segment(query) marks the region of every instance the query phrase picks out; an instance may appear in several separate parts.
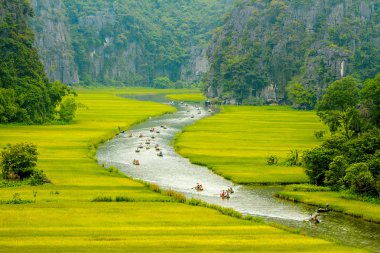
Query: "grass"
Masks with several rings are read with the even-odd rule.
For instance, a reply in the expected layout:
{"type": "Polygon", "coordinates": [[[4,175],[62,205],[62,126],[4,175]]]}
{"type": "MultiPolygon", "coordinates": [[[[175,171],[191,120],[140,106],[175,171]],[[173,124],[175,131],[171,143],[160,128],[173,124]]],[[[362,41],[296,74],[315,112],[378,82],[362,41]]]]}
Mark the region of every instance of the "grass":
{"type": "Polygon", "coordinates": [[[178,101],[191,102],[198,102],[205,101],[206,99],[206,98],[203,94],[199,93],[186,93],[182,94],[170,94],[165,96],[170,100],[178,101]]]}
{"type": "Polygon", "coordinates": [[[132,125],[149,117],[173,111],[172,107],[155,103],[141,102],[119,98],[116,94],[133,94],[162,92],[148,89],[104,89],[78,89],[78,101],[83,104],[74,123],[69,125],[24,126],[16,125],[0,125],[0,146],[12,143],[28,141],[38,145],[39,155],[38,168],[43,169],[53,183],[35,187],[24,185],[0,189],[0,252],[164,252],[220,252],[224,251],[251,252],[318,252],[322,251],[347,252],[364,252],[361,250],[349,248],[320,239],[313,238],[287,232],[255,221],[239,219],[223,215],[220,211],[232,215],[230,211],[216,210],[204,207],[182,204],[183,197],[171,191],[164,193],[156,186],[134,181],[120,174],[113,168],[108,170],[99,166],[93,158],[93,152],[98,143],[108,140],[118,132],[118,127],[125,129],[132,125]]]}
{"type": "Polygon", "coordinates": [[[344,193],[329,191],[309,191],[308,189],[302,190],[298,188],[294,189],[293,187],[286,187],[284,191],[277,193],[276,196],[280,198],[296,202],[300,202],[315,206],[324,207],[327,202],[331,210],[337,211],[357,218],[361,218],[365,220],[373,222],[380,223],[380,205],[375,203],[371,203],[347,198],[344,193]]]}
{"type": "Polygon", "coordinates": [[[202,120],[184,129],[183,133],[176,137],[175,148],[180,154],[188,158],[194,163],[207,166],[216,173],[237,183],[244,184],[284,184],[306,182],[308,181],[303,169],[298,166],[286,166],[285,161],[290,151],[296,149],[300,151],[316,146],[322,141],[314,138],[314,131],[323,130],[322,126],[314,112],[304,111],[296,111],[288,107],[250,107],[246,106],[238,107],[227,106],[222,108],[221,113],[202,120]],[[279,164],[270,166],[266,162],[271,154],[279,158],[279,164]]]}

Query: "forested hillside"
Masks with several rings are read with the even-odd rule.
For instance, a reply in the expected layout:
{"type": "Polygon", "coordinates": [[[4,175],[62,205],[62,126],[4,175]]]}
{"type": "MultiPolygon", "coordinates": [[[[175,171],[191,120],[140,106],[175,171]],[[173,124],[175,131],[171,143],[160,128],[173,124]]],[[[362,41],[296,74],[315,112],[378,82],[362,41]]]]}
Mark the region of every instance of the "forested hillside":
{"type": "Polygon", "coordinates": [[[33,46],[34,38],[34,34],[27,24],[28,19],[33,16],[33,12],[29,3],[24,0],[0,0],[0,122],[16,122],[39,123],[44,122],[52,118],[56,107],[68,90],[64,85],[58,82],[50,83],[45,75],[43,66],[39,59],[37,51],[33,46]]]}
{"type": "Polygon", "coordinates": [[[211,37],[213,29],[221,25],[223,16],[229,7],[230,0],[169,0],[165,1],[155,0],[144,0],[140,1],[128,0],[105,1],[99,0],[58,1],[48,0],[32,0],[36,16],[32,23],[37,35],[36,45],[38,46],[45,68],[50,80],[58,79],[64,82],[71,83],[81,81],[86,85],[95,82],[108,85],[151,85],[156,77],[169,77],[172,82],[180,80],[191,82],[198,81],[207,70],[208,64],[206,54],[206,48],[211,37]]]}
{"type": "Polygon", "coordinates": [[[206,79],[210,84],[207,91],[209,95],[216,97],[236,98],[237,102],[258,103],[257,98],[272,101],[280,101],[286,98],[286,88],[289,83],[301,83],[310,92],[314,92],[319,96],[322,89],[334,81],[346,75],[352,75],[360,80],[374,77],[380,70],[380,0],[344,0],[324,1],[286,0],[282,1],[274,0],[245,0],[236,2],[236,6],[228,17],[223,27],[219,29],[208,50],[208,54],[211,67],[206,79]]]}

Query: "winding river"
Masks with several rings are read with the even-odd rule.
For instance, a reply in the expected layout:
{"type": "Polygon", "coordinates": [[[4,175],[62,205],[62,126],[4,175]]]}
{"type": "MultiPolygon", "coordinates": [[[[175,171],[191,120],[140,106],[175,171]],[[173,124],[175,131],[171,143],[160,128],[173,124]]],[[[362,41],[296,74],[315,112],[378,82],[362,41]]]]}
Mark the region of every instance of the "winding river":
{"type": "MultiPolygon", "coordinates": [[[[334,240],[346,245],[366,248],[376,252],[380,252],[380,225],[363,221],[338,213],[330,212],[321,216],[322,222],[316,225],[304,221],[310,214],[315,211],[315,207],[283,201],[273,197],[275,192],[281,190],[281,186],[271,187],[253,187],[234,185],[229,181],[211,172],[208,168],[192,164],[186,159],[177,154],[172,147],[171,143],[176,133],[180,132],[184,127],[212,114],[200,106],[198,110],[194,105],[176,104],[177,112],[159,117],[152,118],[147,121],[132,127],[130,131],[119,135],[99,147],[97,154],[98,163],[107,166],[115,166],[121,171],[133,178],[155,183],[165,189],[172,189],[183,194],[189,198],[194,197],[210,203],[232,208],[242,213],[261,217],[268,221],[299,229],[306,234],[334,240]],[[222,200],[219,195],[223,189],[227,188],[232,185],[235,191],[229,200],[222,200]],[[193,188],[198,182],[203,185],[204,191],[198,192],[193,188]],[[158,144],[163,156],[157,156],[158,152],[154,147],[158,144]],[[140,166],[133,165],[134,158],[140,161],[140,166]],[[159,129],[159,133],[150,132],[151,128],[159,129]],[[141,144],[142,148],[136,148],[141,144]],[[149,139],[150,145],[146,144],[149,139]],[[132,133],[132,138],[128,135],[132,133]],[[136,154],[136,149],[140,151],[136,154]],[[140,133],[143,137],[139,138],[140,133]]],[[[147,100],[159,102],[164,102],[164,95],[133,97],[140,100],[147,100]]]]}

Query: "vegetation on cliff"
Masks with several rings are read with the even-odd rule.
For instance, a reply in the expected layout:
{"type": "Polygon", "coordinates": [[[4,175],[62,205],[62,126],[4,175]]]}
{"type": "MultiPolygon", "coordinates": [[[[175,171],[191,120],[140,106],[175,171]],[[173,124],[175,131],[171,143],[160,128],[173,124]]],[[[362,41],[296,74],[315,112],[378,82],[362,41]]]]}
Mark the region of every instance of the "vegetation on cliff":
{"type": "MultiPolygon", "coordinates": [[[[287,100],[286,89],[287,85],[301,84],[308,93],[315,93],[316,97],[320,97],[322,90],[334,81],[348,75],[352,75],[360,80],[371,78],[380,71],[380,55],[379,30],[380,4],[377,0],[360,1],[356,0],[352,1],[341,0],[331,1],[296,1],[292,0],[280,1],[251,1],[246,0],[237,2],[235,7],[228,17],[223,27],[218,30],[208,51],[211,67],[206,80],[210,82],[208,89],[209,94],[216,97],[226,97],[234,98],[239,102],[254,104],[258,98],[277,102],[287,100]]],[[[299,101],[304,108],[314,104],[312,97],[311,101],[299,101]]]]}
{"type": "Polygon", "coordinates": [[[34,38],[34,34],[28,26],[28,18],[33,17],[33,12],[28,1],[20,0],[11,1],[1,0],[0,3],[0,99],[0,123],[11,122],[41,123],[51,119],[54,117],[56,107],[64,96],[70,92],[68,88],[59,82],[50,83],[45,75],[43,66],[39,59],[37,51],[33,46],[34,38]]]}

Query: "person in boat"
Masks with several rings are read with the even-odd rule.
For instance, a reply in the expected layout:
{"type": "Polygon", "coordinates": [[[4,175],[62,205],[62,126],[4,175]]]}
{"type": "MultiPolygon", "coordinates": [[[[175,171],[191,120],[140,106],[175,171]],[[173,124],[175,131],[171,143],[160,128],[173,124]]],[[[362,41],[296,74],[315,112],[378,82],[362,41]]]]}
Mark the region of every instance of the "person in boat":
{"type": "Polygon", "coordinates": [[[312,222],[316,224],[321,222],[320,221],[318,218],[319,214],[317,213],[311,213],[309,218],[304,221],[307,221],[312,222]]]}
{"type": "Polygon", "coordinates": [[[318,213],[323,212],[328,212],[329,210],[329,204],[326,204],[325,208],[319,208],[317,211],[318,213]]]}
{"type": "Polygon", "coordinates": [[[139,161],[135,159],[133,161],[134,166],[135,165],[140,165],[139,161]]]}
{"type": "Polygon", "coordinates": [[[140,133],[139,138],[143,138],[144,137],[142,133],[140,133]]]}
{"type": "Polygon", "coordinates": [[[203,191],[203,187],[202,184],[197,183],[196,187],[195,187],[197,191],[203,191]]]}
{"type": "Polygon", "coordinates": [[[140,152],[140,149],[138,148],[136,148],[135,152],[138,153],[140,152]]]}
{"type": "Polygon", "coordinates": [[[161,150],[158,154],[158,156],[163,157],[163,154],[161,150]]]}
{"type": "Polygon", "coordinates": [[[227,191],[229,194],[233,194],[234,192],[233,188],[231,187],[229,187],[227,191]]]}
{"type": "Polygon", "coordinates": [[[128,136],[129,138],[133,137],[133,134],[131,133],[130,132],[128,136]]]}
{"type": "Polygon", "coordinates": [[[225,190],[223,190],[220,196],[223,198],[227,195],[226,194],[225,190]]]}

